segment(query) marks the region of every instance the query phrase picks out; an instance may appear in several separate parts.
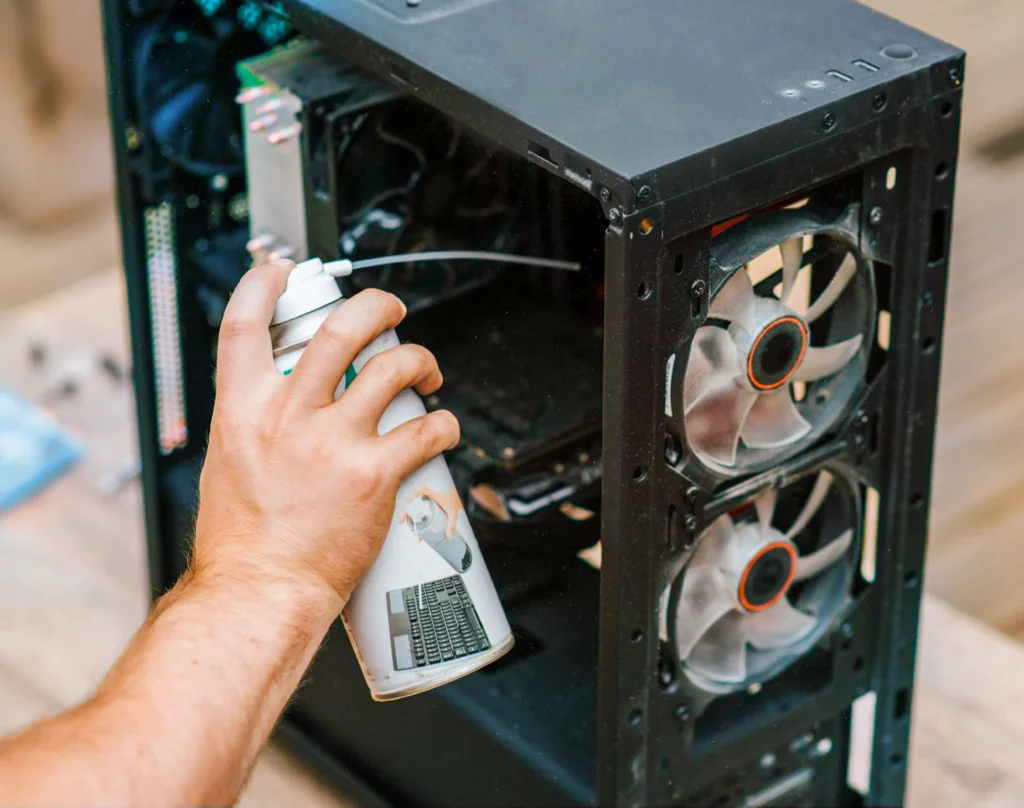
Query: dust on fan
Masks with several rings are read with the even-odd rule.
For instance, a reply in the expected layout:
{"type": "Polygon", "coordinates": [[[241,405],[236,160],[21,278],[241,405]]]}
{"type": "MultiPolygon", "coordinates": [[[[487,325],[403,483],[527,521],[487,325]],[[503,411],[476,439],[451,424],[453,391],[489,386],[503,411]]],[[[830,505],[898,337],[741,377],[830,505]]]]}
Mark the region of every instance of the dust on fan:
{"type": "Polygon", "coordinates": [[[792,386],[828,379],[843,370],[859,352],[865,340],[862,334],[821,346],[811,345],[811,327],[834,307],[861,266],[850,252],[820,294],[804,308],[795,299],[801,273],[807,260],[801,233],[777,245],[782,256],[781,283],[764,292],[751,281],[748,263],[738,268],[709,303],[709,323],[698,329],[693,340],[683,389],[683,410],[688,441],[698,459],[727,471],[736,469],[738,452],[742,446],[751,450],[779,450],[780,455],[812,432],[813,427],[797,405],[792,386]]]}
{"type": "Polygon", "coordinates": [[[806,533],[836,484],[836,477],[828,470],[820,472],[795,518],[784,531],[775,526],[778,493],[772,488],[754,500],[756,520],[728,514],[719,517],[700,535],[696,549],[681,575],[663,595],[662,634],[672,643],[683,669],[694,682],[713,690],[729,690],[743,686],[749,678],[777,673],[785,659],[800,653],[827,629],[847,593],[831,586],[824,600],[804,597],[817,579],[845,559],[853,543],[854,533],[852,526],[817,541],[806,533]],[[750,662],[752,654],[760,655],[756,666],[750,662]],[[800,546],[815,548],[802,554],[800,546]],[[793,601],[795,588],[800,590],[793,601]]]}

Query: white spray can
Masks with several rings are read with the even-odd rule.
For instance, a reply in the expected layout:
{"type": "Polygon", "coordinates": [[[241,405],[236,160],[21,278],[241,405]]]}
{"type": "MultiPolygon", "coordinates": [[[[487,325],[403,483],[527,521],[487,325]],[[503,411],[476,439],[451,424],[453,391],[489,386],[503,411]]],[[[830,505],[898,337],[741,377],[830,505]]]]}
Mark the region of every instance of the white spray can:
{"type": "MultiPolygon", "coordinates": [[[[378,559],[350,599],[341,615],[374,700],[388,701],[423,692],[480,669],[509,651],[515,640],[444,458],[438,455],[408,477],[400,487],[391,526],[378,559]],[[451,519],[457,521],[453,532],[448,529],[451,519]]],[[[324,319],[343,301],[340,289],[317,258],[299,264],[289,277],[287,288],[277,302],[271,328],[275,364],[279,372],[288,375],[324,319]]],[[[404,390],[386,409],[377,428],[380,435],[427,412],[414,390],[404,390]]],[[[373,355],[400,345],[395,332],[390,329],[372,342],[357,357],[337,388],[336,397],[341,395],[373,355]]]]}

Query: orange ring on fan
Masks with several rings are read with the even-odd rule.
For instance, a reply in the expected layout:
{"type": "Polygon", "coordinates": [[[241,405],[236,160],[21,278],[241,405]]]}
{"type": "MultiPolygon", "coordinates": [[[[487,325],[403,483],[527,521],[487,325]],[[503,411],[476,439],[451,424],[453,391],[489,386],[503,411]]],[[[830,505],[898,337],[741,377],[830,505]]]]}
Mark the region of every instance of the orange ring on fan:
{"type": "Polygon", "coordinates": [[[754,342],[748,353],[747,376],[752,385],[756,388],[763,391],[774,390],[788,382],[799,367],[806,352],[808,344],[807,328],[801,320],[795,317],[787,316],[773,321],[770,326],[762,331],[754,342]],[[799,329],[802,336],[801,351],[791,370],[781,379],[771,385],[764,385],[757,380],[753,370],[753,360],[757,347],[767,334],[773,330],[776,325],[783,323],[794,323],[799,329]]]}
{"type": "Polygon", "coordinates": [[[738,589],[738,595],[740,603],[745,609],[751,612],[758,612],[763,611],[775,605],[786,593],[794,578],[797,559],[795,550],[789,542],[779,541],[767,545],[761,549],[747,565],[741,578],[738,589]],[[746,582],[751,570],[762,557],[773,549],[784,549],[790,557],[790,566],[789,573],[785,582],[778,592],[772,599],[761,605],[751,605],[745,595],[746,582]]]}

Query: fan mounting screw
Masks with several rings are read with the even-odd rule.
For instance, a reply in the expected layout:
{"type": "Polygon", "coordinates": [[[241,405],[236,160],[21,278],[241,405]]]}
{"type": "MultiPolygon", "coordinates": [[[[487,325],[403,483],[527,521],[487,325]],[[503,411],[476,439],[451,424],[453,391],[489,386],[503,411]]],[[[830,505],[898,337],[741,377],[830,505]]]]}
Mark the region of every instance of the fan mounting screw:
{"type": "Polygon", "coordinates": [[[705,281],[701,279],[696,279],[691,285],[690,291],[693,298],[698,299],[702,297],[706,291],[707,285],[705,281]]]}
{"type": "Polygon", "coordinates": [[[869,213],[869,221],[871,225],[876,226],[882,222],[883,218],[883,209],[879,206],[874,206],[869,213]]]}
{"type": "Polygon", "coordinates": [[[637,192],[637,197],[638,201],[645,203],[651,200],[652,194],[652,189],[648,186],[644,184],[637,192]]]}
{"type": "Polygon", "coordinates": [[[687,533],[692,535],[696,532],[697,526],[697,518],[692,514],[687,514],[684,520],[684,526],[687,533]]]}
{"type": "Polygon", "coordinates": [[[685,495],[686,499],[689,504],[692,505],[696,502],[699,492],[698,488],[695,486],[691,486],[686,490],[685,495]]]}
{"type": "Polygon", "coordinates": [[[962,81],[959,69],[956,67],[951,67],[948,72],[948,76],[950,84],[954,86],[959,86],[962,81]]]}
{"type": "Polygon", "coordinates": [[[611,224],[618,224],[621,220],[622,216],[621,211],[617,208],[612,207],[608,212],[608,219],[611,224]]]}
{"type": "Polygon", "coordinates": [[[822,128],[827,131],[832,129],[835,127],[837,120],[835,114],[831,112],[824,114],[822,121],[822,128]]]}
{"type": "Polygon", "coordinates": [[[606,203],[610,202],[611,197],[611,193],[609,189],[605,187],[600,189],[599,197],[602,202],[606,203]]]}
{"type": "Polygon", "coordinates": [[[676,707],[674,715],[678,721],[685,723],[690,719],[690,709],[685,705],[680,705],[676,707]]]}

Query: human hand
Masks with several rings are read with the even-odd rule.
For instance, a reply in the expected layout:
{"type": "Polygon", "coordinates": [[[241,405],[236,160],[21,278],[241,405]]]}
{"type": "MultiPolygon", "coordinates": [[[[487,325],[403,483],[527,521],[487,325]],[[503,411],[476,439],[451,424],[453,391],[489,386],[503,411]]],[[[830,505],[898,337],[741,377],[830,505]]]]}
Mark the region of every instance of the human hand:
{"type": "Polygon", "coordinates": [[[206,460],[200,481],[200,501],[192,563],[195,575],[213,580],[242,578],[245,585],[283,583],[340,611],[377,556],[390,525],[401,480],[432,457],[458,444],[459,424],[450,412],[438,410],[406,423],[382,436],[376,433],[382,413],[398,393],[411,386],[424,396],[440,388],[442,377],[432,353],[417,345],[403,345],[373,356],[337,402],[333,394],[347,368],[366,344],[404,319],[406,308],[396,297],[379,290],[366,290],[345,301],[324,321],[290,375],[283,376],[274,368],[269,328],[276,298],[283,292],[292,263],[288,262],[253,268],[242,278],[225,311],[218,348],[217,393],[206,460]]]}

